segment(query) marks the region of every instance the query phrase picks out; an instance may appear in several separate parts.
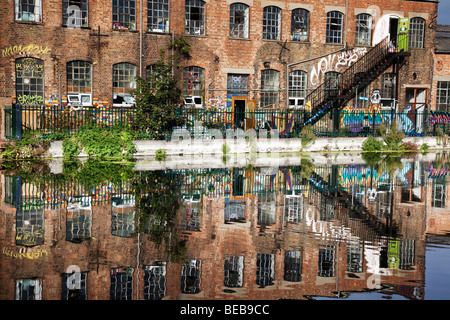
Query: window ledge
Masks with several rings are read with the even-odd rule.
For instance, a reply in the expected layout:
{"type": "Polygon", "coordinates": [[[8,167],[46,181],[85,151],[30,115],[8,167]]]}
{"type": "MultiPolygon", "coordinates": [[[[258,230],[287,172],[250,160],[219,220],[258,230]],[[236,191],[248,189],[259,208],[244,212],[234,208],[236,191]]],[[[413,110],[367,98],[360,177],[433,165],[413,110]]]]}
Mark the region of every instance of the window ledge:
{"type": "Polygon", "coordinates": [[[16,23],[30,25],[42,25],[43,27],[44,23],[45,22],[40,22],[28,21],[15,20],[16,23]]]}
{"type": "Polygon", "coordinates": [[[250,41],[253,39],[247,38],[232,37],[230,35],[229,39],[232,40],[241,40],[246,41],[250,41]]]}
{"type": "Polygon", "coordinates": [[[90,27],[82,26],[78,28],[79,27],[71,27],[64,25],[62,25],[63,28],[72,29],[78,29],[89,30],[93,29],[90,27]]]}
{"type": "Polygon", "coordinates": [[[206,38],[209,36],[206,35],[199,35],[189,34],[185,34],[185,36],[190,37],[206,38]]]}
{"type": "Polygon", "coordinates": [[[148,30],[144,33],[148,34],[161,35],[170,35],[170,33],[168,32],[161,32],[148,30]]]}
{"type": "Polygon", "coordinates": [[[307,44],[311,44],[311,42],[309,40],[307,41],[289,40],[288,42],[290,43],[294,43],[307,44]]]}
{"type": "Polygon", "coordinates": [[[140,31],[138,30],[119,29],[116,29],[112,28],[111,30],[114,32],[124,32],[137,33],[140,31]]]}
{"type": "Polygon", "coordinates": [[[260,39],[263,41],[272,42],[279,42],[283,40],[279,39],[262,39],[264,38],[260,39]]]}

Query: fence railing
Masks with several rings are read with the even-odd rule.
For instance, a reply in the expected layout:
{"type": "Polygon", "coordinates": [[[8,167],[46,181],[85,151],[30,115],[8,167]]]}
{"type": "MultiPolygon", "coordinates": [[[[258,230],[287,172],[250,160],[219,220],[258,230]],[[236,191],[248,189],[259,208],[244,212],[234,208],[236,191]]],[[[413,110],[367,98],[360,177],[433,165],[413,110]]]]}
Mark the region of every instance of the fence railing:
{"type": "MultiPolygon", "coordinates": [[[[177,114],[183,120],[181,127],[161,128],[159,136],[151,136],[144,131],[136,132],[140,139],[169,139],[175,135],[182,136],[188,135],[198,138],[211,138],[211,131],[215,134],[214,138],[225,137],[229,129],[243,133],[251,129],[255,131],[257,136],[272,134],[278,132],[281,138],[300,137],[304,121],[314,114],[303,109],[296,109],[282,110],[277,109],[240,112],[208,110],[200,109],[178,109],[177,114]]],[[[37,131],[55,138],[70,136],[88,128],[97,127],[107,128],[117,126],[124,128],[130,127],[134,123],[137,109],[129,107],[84,107],[78,110],[72,110],[55,106],[23,106],[16,105],[5,107],[5,138],[10,139],[20,139],[26,132],[37,131]]],[[[399,129],[409,136],[438,135],[444,133],[450,133],[450,113],[431,111],[418,112],[414,110],[398,112],[387,110],[354,109],[345,108],[341,111],[335,110],[324,116],[311,127],[317,136],[337,137],[352,136],[372,136],[377,135],[377,128],[382,125],[389,126],[395,118],[399,129]]]]}

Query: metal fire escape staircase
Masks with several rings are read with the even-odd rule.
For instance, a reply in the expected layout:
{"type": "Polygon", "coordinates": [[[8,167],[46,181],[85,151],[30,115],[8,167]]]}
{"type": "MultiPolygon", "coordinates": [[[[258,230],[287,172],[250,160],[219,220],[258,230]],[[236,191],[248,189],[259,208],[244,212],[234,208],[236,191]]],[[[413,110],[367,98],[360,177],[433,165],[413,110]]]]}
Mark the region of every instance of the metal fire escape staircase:
{"type": "Polygon", "coordinates": [[[307,107],[312,111],[305,114],[301,127],[312,125],[332,110],[341,110],[348,102],[354,98],[356,93],[365,89],[373,81],[391,66],[396,65],[398,69],[405,63],[406,59],[410,54],[407,50],[399,49],[403,46],[393,44],[387,37],[372,48],[363,56],[336,78],[327,79],[318,87],[309,93],[305,99],[307,107]]]}

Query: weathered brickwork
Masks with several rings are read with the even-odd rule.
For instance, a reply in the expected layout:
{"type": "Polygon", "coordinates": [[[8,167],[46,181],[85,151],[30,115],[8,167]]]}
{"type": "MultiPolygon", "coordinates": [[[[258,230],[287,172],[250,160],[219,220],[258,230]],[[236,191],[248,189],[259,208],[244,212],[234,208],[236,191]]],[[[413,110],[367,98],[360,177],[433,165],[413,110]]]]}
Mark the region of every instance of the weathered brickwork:
{"type": "MultiPolygon", "coordinates": [[[[26,55],[44,60],[44,101],[59,93],[59,78],[61,74],[61,96],[67,95],[66,63],[75,60],[87,61],[93,64],[93,79],[92,88],[93,96],[99,100],[112,102],[112,67],[114,63],[127,62],[138,67],[137,75],[145,71],[145,67],[159,60],[162,49],[168,56],[170,52],[168,45],[172,37],[186,37],[191,45],[191,58],[176,62],[175,71],[180,78],[184,66],[197,66],[204,69],[203,95],[206,103],[212,97],[226,94],[227,82],[227,74],[232,73],[248,74],[248,90],[261,89],[261,71],[267,68],[279,71],[280,104],[285,101],[286,77],[288,66],[295,63],[289,70],[304,70],[309,76],[318,63],[317,59],[303,63],[299,62],[319,57],[343,48],[346,44],[349,49],[355,47],[356,14],[369,13],[374,17],[372,40],[376,35],[376,25],[381,16],[392,14],[402,17],[422,17],[425,21],[424,49],[411,49],[411,56],[401,70],[399,81],[399,108],[405,105],[405,87],[425,86],[430,89],[433,66],[433,42],[435,33],[433,27],[437,13],[437,3],[401,0],[385,1],[361,1],[351,0],[319,1],[315,0],[295,1],[265,1],[247,0],[242,2],[249,5],[249,30],[248,39],[230,38],[230,4],[234,2],[227,0],[217,1],[207,0],[205,4],[205,35],[185,35],[185,1],[170,1],[170,27],[167,33],[147,32],[147,1],[142,2],[142,28],[144,32],[140,34],[141,26],[140,1],[136,1],[136,31],[112,30],[112,1],[89,1],[88,28],[73,28],[62,27],[62,3],[58,0],[43,1],[43,19],[40,23],[15,21],[14,14],[14,0],[4,0],[0,5],[0,12],[5,21],[0,28],[2,35],[0,42],[1,50],[16,46],[34,44],[50,51],[44,52],[13,53],[2,57],[0,79],[0,105],[9,104],[15,95],[15,84],[14,63],[16,58],[26,55]],[[279,40],[263,40],[263,8],[269,5],[276,6],[281,9],[281,35],[279,40]],[[307,42],[291,41],[291,11],[298,8],[309,10],[309,37],[307,42]],[[338,11],[344,14],[342,40],[341,44],[326,44],[326,16],[328,11],[338,11]],[[102,36],[95,36],[99,29],[102,36]],[[263,66],[268,61],[270,66],[263,66]],[[142,47],[140,41],[142,35],[142,47]]],[[[250,91],[249,98],[258,98],[258,91],[250,91]]],[[[379,87],[379,83],[373,82],[372,89],[379,87]]],[[[430,103],[432,95],[430,91],[427,96],[430,103]]],[[[317,82],[323,81],[323,73],[317,82]]],[[[313,84],[309,83],[308,87],[313,88],[313,84]]]]}

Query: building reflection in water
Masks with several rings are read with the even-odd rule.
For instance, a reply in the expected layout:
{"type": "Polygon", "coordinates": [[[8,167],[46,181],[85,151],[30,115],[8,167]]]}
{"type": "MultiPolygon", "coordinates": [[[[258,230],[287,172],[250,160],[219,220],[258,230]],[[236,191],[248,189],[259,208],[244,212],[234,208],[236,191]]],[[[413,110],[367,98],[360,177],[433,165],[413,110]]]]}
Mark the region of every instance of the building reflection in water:
{"type": "Polygon", "coordinates": [[[429,232],[436,234],[449,227],[440,221],[448,205],[447,171],[430,163],[408,160],[395,170],[358,165],[330,165],[306,170],[300,166],[279,168],[275,173],[262,168],[192,169],[160,171],[154,174],[174,182],[165,188],[162,184],[152,186],[147,172],[134,172],[132,176],[119,182],[103,181],[98,185],[86,185],[57,174],[48,174],[37,179],[9,173],[2,174],[2,212],[1,219],[2,269],[0,276],[2,300],[102,299],[107,300],[218,299],[306,299],[316,296],[331,297],[375,289],[386,294],[400,294],[409,299],[424,299],[425,235],[429,232]],[[147,191],[136,190],[136,185],[145,175],[147,191]],[[154,204],[171,202],[174,196],[179,205],[163,207],[154,204]]]}

